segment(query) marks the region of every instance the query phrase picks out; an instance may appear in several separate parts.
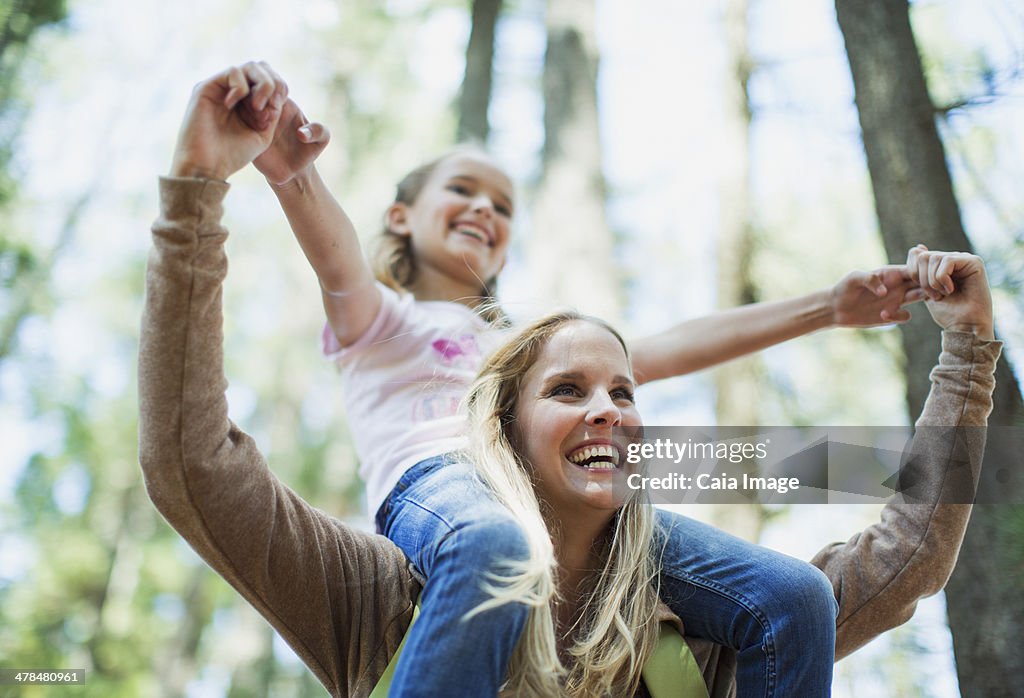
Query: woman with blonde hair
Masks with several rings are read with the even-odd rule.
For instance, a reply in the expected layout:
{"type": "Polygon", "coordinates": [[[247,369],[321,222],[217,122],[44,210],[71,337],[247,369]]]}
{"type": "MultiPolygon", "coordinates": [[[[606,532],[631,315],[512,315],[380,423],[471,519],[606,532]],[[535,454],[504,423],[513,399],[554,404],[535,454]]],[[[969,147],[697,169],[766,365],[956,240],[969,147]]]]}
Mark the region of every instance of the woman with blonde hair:
{"type": "Polygon", "coordinates": [[[658,636],[658,561],[665,534],[656,535],[656,516],[643,491],[626,487],[628,439],[640,437],[641,420],[634,401],[635,382],[625,342],[615,330],[601,320],[565,311],[545,317],[521,330],[486,361],[467,398],[470,438],[467,458],[497,500],[508,508],[526,532],[531,556],[514,571],[491,584],[492,598],[481,609],[507,602],[524,602],[532,607],[527,627],[513,656],[507,693],[518,696],[551,696],[562,692],[571,696],[633,695],[658,636]]]}

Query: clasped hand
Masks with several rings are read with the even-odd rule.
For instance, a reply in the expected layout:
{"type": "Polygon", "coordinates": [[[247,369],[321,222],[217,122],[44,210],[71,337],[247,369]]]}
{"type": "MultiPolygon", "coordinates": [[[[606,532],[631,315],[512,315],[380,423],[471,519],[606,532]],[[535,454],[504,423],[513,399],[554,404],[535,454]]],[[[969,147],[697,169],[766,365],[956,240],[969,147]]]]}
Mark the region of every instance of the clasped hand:
{"type": "Polygon", "coordinates": [[[917,245],[909,251],[906,266],[911,278],[926,294],[926,305],[934,321],[944,330],[974,333],[979,339],[994,339],[993,316],[991,294],[983,260],[978,256],[966,253],[930,251],[923,245],[917,245]]]}
{"type": "Polygon", "coordinates": [[[310,168],[329,141],[329,133],[323,125],[309,121],[289,97],[287,83],[265,62],[250,62],[240,66],[233,66],[197,84],[193,91],[179,134],[170,172],[172,176],[199,177],[224,180],[252,161],[274,186],[283,185],[310,168]]]}

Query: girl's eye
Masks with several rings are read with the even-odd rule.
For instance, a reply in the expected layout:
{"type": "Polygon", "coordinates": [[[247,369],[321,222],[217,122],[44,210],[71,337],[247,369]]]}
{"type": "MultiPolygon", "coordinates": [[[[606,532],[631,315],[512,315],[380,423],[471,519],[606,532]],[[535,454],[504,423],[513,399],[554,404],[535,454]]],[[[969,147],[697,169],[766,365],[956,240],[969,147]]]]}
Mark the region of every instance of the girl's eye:
{"type": "Polygon", "coordinates": [[[499,205],[494,208],[498,213],[504,217],[508,218],[512,218],[512,212],[510,208],[502,205],[499,205]]]}
{"type": "Polygon", "coordinates": [[[571,384],[564,384],[557,386],[550,391],[549,395],[553,397],[572,397],[576,396],[578,392],[575,386],[571,384]]]}
{"type": "Polygon", "coordinates": [[[459,184],[451,184],[448,186],[448,190],[463,196],[469,196],[470,192],[469,188],[463,185],[459,184]]]}

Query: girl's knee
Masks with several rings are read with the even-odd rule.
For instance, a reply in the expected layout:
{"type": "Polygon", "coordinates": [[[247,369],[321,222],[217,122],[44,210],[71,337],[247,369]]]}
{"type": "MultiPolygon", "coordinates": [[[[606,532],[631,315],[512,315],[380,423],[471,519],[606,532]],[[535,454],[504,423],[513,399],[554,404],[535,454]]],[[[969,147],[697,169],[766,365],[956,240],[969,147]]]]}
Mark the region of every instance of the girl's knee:
{"type": "Polygon", "coordinates": [[[813,603],[833,624],[838,614],[838,602],[835,595],[835,591],[831,581],[821,569],[808,564],[809,569],[807,582],[808,594],[813,603]]]}
{"type": "Polygon", "coordinates": [[[832,584],[828,577],[819,569],[810,564],[802,562],[789,572],[787,581],[784,585],[785,595],[782,601],[800,623],[814,624],[833,628],[838,612],[838,604],[832,584]]]}
{"type": "Polygon", "coordinates": [[[486,563],[498,563],[510,561],[525,560],[530,556],[526,534],[520,525],[512,517],[502,516],[478,520],[455,530],[450,534],[449,545],[461,556],[470,556],[486,563]]]}

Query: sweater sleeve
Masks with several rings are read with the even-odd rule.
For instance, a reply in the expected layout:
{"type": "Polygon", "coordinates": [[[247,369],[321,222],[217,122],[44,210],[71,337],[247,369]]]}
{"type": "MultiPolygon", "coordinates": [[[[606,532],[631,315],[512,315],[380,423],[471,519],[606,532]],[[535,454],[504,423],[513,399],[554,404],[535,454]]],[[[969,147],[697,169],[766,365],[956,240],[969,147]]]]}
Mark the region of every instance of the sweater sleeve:
{"type": "Polygon", "coordinates": [[[839,603],[837,623],[836,660],[843,658],[883,632],[901,624],[912,616],[918,600],[941,590],[952,573],[971,511],[971,504],[979,476],[985,442],[985,426],[991,409],[995,366],[1002,345],[998,342],[977,340],[972,334],[945,332],[939,362],[931,374],[932,387],[900,471],[900,491],[884,507],[879,522],[843,543],[834,543],[818,553],[812,561],[830,577],[839,603]]]}
{"type": "Polygon", "coordinates": [[[404,635],[419,587],[401,551],[385,538],[356,530],[308,505],[271,473],[252,439],[228,419],[223,362],[222,284],[228,270],[224,244],[228,232],[219,223],[228,184],[209,180],[165,178],[160,181],[161,214],[153,226],[153,246],[148,264],[139,356],[140,461],[149,495],[160,512],[200,555],[272,624],[333,696],[368,696],[404,635]]]}

